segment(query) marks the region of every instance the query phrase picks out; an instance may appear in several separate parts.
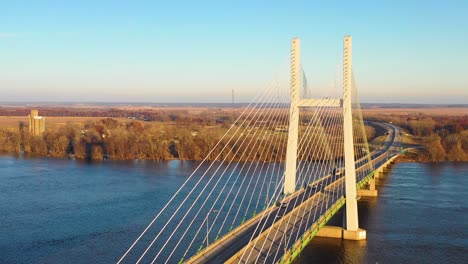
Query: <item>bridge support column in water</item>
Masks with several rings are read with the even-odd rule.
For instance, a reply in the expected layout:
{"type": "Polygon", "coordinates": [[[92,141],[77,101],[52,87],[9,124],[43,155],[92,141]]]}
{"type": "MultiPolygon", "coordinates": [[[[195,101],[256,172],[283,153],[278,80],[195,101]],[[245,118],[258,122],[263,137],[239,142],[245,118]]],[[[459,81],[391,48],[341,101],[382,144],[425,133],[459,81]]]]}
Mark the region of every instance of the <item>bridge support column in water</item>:
{"type": "Polygon", "coordinates": [[[346,215],[346,221],[345,226],[346,230],[355,231],[359,229],[358,220],[357,204],[356,181],[356,175],[354,154],[353,135],[352,108],[352,41],[350,36],[346,36],[344,40],[343,59],[343,115],[344,123],[343,127],[344,137],[344,147],[345,169],[345,181],[346,215]]]}
{"type": "Polygon", "coordinates": [[[375,188],[375,179],[370,179],[368,183],[366,184],[365,188],[361,189],[357,191],[357,195],[361,197],[374,197],[378,196],[378,192],[375,188]]]}
{"type": "Polygon", "coordinates": [[[344,139],[345,178],[345,197],[346,201],[345,208],[345,213],[344,228],[325,226],[317,233],[317,236],[339,238],[350,240],[362,240],[366,239],[366,231],[359,228],[357,200],[356,175],[353,134],[352,105],[352,77],[352,40],[351,36],[345,36],[344,40],[343,55],[343,117],[344,121],[343,125],[344,139]]]}
{"type": "MultiPolygon", "coordinates": [[[[300,41],[297,37],[292,39],[291,48],[291,73],[290,108],[286,162],[285,177],[283,193],[287,195],[294,193],[296,189],[297,156],[299,131],[299,116],[301,107],[315,107],[319,106],[338,107],[343,107],[344,156],[345,160],[345,199],[346,199],[344,228],[338,228],[334,227],[329,230],[333,234],[329,237],[337,237],[336,231],[340,233],[339,237],[346,239],[357,240],[366,239],[366,231],[359,228],[358,219],[357,200],[356,176],[353,131],[352,103],[353,84],[352,77],[352,40],[351,36],[345,36],[344,40],[343,57],[343,99],[325,99],[301,98],[300,91],[302,84],[302,71],[300,57],[300,41]]],[[[328,236],[328,227],[323,227],[317,235],[320,236],[328,236]]]]}

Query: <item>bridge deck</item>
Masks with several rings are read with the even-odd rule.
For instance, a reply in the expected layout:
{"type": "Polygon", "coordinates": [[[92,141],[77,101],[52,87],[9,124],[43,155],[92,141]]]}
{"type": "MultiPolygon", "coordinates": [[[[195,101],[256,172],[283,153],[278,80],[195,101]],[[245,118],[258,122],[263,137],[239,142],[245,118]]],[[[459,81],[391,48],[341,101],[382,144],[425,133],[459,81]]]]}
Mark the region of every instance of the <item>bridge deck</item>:
{"type": "MultiPolygon", "coordinates": [[[[326,175],[313,184],[326,183],[313,190],[309,187],[302,189],[285,199],[287,207],[280,207],[274,206],[267,209],[206,248],[190,259],[187,263],[271,263],[281,258],[283,254],[292,254],[286,251],[285,245],[292,246],[297,241],[284,241],[284,237],[300,239],[308,232],[310,239],[329,219],[343,204],[343,188],[344,174],[334,176],[326,175]],[[316,212],[321,212],[324,207],[326,210],[320,214],[316,212]]],[[[390,132],[382,148],[372,152],[371,159],[377,168],[386,160],[388,151],[392,150],[392,145],[398,137],[395,126],[387,125],[390,132]]],[[[359,188],[372,178],[372,173],[367,174],[357,180],[359,188]]],[[[368,170],[369,165],[356,160],[357,171],[368,170]]]]}
{"type": "Polygon", "coordinates": [[[242,249],[235,255],[228,260],[227,263],[272,263],[277,259],[281,258],[285,251],[284,245],[286,241],[283,241],[289,237],[295,237],[300,238],[301,236],[308,228],[306,223],[315,223],[320,216],[315,213],[321,207],[327,207],[334,200],[330,199],[330,195],[326,195],[322,193],[317,193],[292,210],[269,228],[265,230],[262,234],[242,249]]]}

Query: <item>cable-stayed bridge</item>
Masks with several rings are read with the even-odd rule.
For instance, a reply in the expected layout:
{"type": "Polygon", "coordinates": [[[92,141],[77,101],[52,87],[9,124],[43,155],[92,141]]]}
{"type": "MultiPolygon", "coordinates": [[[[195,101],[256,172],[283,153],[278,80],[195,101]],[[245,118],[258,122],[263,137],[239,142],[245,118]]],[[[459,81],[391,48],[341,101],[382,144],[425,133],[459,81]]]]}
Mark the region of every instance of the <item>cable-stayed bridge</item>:
{"type": "Polygon", "coordinates": [[[260,93],[243,111],[218,142],[209,146],[211,150],[207,156],[172,197],[155,216],[118,261],[122,263],[291,263],[313,236],[323,236],[357,240],[366,239],[366,231],[359,228],[357,202],[360,196],[376,196],[375,181],[379,171],[398,155],[401,133],[398,128],[390,124],[372,124],[382,126],[389,132],[382,146],[369,146],[352,70],[352,39],[347,35],[344,39],[342,74],[331,87],[310,90],[300,60],[300,39],[292,39],[290,85],[286,90],[275,85],[260,93]],[[341,227],[325,226],[329,219],[344,205],[345,218],[341,227]]]}

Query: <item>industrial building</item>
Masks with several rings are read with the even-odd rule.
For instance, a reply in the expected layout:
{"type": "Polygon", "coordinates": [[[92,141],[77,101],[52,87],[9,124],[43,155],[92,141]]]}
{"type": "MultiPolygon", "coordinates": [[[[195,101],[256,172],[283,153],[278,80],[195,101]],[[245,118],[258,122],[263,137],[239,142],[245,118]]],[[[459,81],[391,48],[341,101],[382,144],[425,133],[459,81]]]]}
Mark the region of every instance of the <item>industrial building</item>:
{"type": "Polygon", "coordinates": [[[45,130],[45,117],[41,116],[38,115],[38,110],[31,110],[31,114],[27,117],[29,117],[29,131],[31,135],[36,136],[40,136],[45,130]]]}

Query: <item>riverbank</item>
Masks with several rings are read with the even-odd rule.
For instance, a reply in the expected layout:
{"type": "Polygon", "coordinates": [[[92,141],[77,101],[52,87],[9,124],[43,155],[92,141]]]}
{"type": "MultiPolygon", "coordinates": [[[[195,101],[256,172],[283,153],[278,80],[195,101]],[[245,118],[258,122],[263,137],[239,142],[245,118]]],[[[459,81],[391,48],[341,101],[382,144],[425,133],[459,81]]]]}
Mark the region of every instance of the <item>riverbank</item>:
{"type": "Polygon", "coordinates": [[[468,158],[466,155],[462,154],[459,156],[451,156],[444,158],[446,159],[439,158],[441,159],[434,159],[430,158],[433,157],[430,152],[423,146],[421,146],[421,147],[413,149],[408,149],[404,150],[404,153],[397,158],[397,161],[404,162],[409,162],[430,163],[434,163],[457,162],[468,162],[468,158]]]}

